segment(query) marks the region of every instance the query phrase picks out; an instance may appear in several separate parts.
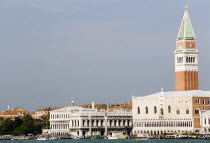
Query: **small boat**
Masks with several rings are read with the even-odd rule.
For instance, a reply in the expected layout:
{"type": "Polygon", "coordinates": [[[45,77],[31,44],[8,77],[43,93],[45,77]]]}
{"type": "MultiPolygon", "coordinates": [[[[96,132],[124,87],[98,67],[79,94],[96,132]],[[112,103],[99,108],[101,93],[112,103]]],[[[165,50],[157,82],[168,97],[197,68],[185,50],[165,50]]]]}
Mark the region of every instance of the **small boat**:
{"type": "Polygon", "coordinates": [[[112,136],[108,136],[108,139],[128,139],[128,135],[126,135],[121,132],[112,132],[112,136]]]}
{"type": "Polygon", "coordinates": [[[46,138],[40,137],[35,140],[49,140],[46,138]]]}
{"type": "Polygon", "coordinates": [[[138,138],[133,138],[133,140],[141,140],[138,138]]]}
{"type": "Polygon", "coordinates": [[[48,138],[47,140],[58,140],[60,138],[50,137],[52,138],[48,138]]]}
{"type": "Polygon", "coordinates": [[[58,140],[60,138],[57,138],[53,137],[49,138],[40,137],[35,140],[58,140]]]}
{"type": "Polygon", "coordinates": [[[71,139],[81,139],[78,137],[74,137],[71,139]]]}
{"type": "Polygon", "coordinates": [[[146,140],[150,139],[146,137],[144,138],[133,138],[133,140],[146,140]]]}

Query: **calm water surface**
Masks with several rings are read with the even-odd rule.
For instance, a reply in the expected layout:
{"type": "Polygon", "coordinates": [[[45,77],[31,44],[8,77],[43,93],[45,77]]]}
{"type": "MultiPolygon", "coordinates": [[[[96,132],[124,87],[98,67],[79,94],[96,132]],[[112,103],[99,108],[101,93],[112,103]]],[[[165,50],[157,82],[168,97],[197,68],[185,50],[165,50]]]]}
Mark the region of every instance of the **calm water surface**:
{"type": "Polygon", "coordinates": [[[182,139],[178,140],[173,139],[167,140],[168,139],[154,140],[140,140],[136,141],[132,140],[102,140],[87,140],[83,139],[81,140],[65,140],[49,141],[44,141],[28,140],[23,141],[19,140],[15,140],[9,141],[11,140],[0,141],[0,143],[210,143],[210,140],[195,140],[197,139],[191,140],[180,140],[182,139]]]}

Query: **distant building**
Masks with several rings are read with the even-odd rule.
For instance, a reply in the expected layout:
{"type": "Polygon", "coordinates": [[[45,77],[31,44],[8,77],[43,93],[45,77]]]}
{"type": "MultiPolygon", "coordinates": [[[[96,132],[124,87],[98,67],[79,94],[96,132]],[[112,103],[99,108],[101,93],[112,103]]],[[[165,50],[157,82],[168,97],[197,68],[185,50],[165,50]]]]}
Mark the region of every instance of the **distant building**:
{"type": "Polygon", "coordinates": [[[33,117],[31,118],[37,119],[41,119],[45,116],[49,116],[49,111],[51,111],[57,109],[64,108],[62,107],[44,107],[46,108],[41,108],[36,110],[35,112],[31,112],[30,115],[33,117]]]}
{"type": "Polygon", "coordinates": [[[7,118],[14,119],[16,117],[22,117],[25,115],[23,114],[29,113],[27,111],[21,108],[17,108],[14,110],[9,110],[11,109],[1,112],[0,114],[0,118],[7,119],[7,118]]]}
{"type": "Polygon", "coordinates": [[[76,137],[85,137],[95,135],[108,135],[112,133],[113,131],[126,132],[130,133],[132,128],[132,116],[131,112],[105,112],[97,111],[93,108],[90,109],[76,106],[68,106],[70,107],[66,107],[56,110],[50,111],[50,129],[49,134],[58,135],[68,135],[70,134],[75,136],[76,137]]]}
{"type": "Polygon", "coordinates": [[[79,105],[79,107],[87,108],[91,109],[94,108],[96,110],[94,111],[101,112],[131,112],[132,110],[132,104],[130,103],[126,103],[122,104],[94,104],[94,107],[93,106],[93,104],[87,104],[79,105]]]}

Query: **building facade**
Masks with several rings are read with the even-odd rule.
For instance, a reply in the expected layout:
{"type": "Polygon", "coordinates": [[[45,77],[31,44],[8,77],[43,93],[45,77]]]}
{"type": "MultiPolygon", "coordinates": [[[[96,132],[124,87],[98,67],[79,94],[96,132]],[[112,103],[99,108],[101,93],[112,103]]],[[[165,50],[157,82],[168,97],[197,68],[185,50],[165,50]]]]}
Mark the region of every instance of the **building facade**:
{"type": "Polygon", "coordinates": [[[166,132],[199,132],[201,128],[200,121],[200,112],[205,111],[210,109],[210,91],[205,91],[193,90],[191,91],[184,91],[162,92],[146,96],[138,97],[132,97],[133,105],[133,123],[134,125],[133,134],[138,135],[143,133],[156,134],[162,134],[166,132]]]}
{"type": "Polygon", "coordinates": [[[25,113],[26,114],[29,113],[25,110],[21,108],[15,108],[17,109],[12,110],[14,109],[9,109],[0,113],[0,118],[5,119],[9,118],[12,119],[16,118],[17,117],[23,117],[25,113]]]}
{"type": "Polygon", "coordinates": [[[94,102],[91,104],[87,104],[79,105],[79,107],[87,108],[91,109],[93,108],[96,110],[94,111],[101,112],[132,112],[132,105],[131,103],[117,104],[94,104],[94,102]]]}
{"type": "Polygon", "coordinates": [[[51,111],[57,109],[64,108],[62,107],[44,107],[46,108],[41,108],[36,110],[36,111],[30,113],[30,116],[31,114],[32,118],[37,119],[42,119],[44,117],[48,117],[49,115],[49,111],[51,111]]]}
{"type": "Polygon", "coordinates": [[[209,111],[205,111],[201,112],[201,118],[200,122],[201,126],[201,133],[208,134],[210,134],[210,108],[209,111]]]}
{"type": "Polygon", "coordinates": [[[76,137],[85,137],[95,135],[106,136],[112,133],[112,131],[126,132],[130,132],[132,128],[132,113],[130,112],[96,112],[95,109],[91,109],[74,106],[70,106],[68,107],[63,108],[56,110],[50,111],[50,129],[49,133],[53,135],[72,135],[76,137]]]}

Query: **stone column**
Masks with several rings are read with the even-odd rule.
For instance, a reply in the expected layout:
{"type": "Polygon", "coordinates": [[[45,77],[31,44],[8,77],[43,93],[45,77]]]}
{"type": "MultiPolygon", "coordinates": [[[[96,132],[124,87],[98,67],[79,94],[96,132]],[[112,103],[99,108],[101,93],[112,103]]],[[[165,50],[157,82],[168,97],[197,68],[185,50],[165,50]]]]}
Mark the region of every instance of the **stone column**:
{"type": "Polygon", "coordinates": [[[126,118],[125,122],[125,126],[128,126],[128,120],[126,118]]]}
{"type": "Polygon", "coordinates": [[[101,123],[101,119],[99,119],[98,124],[99,127],[102,126],[101,123]]]}
{"type": "Polygon", "coordinates": [[[72,127],[72,121],[70,119],[69,123],[69,127],[72,127]]]}
{"type": "Polygon", "coordinates": [[[83,137],[83,131],[81,130],[79,130],[79,136],[82,137],[83,137]]]}
{"type": "Polygon", "coordinates": [[[115,125],[115,120],[113,118],[112,123],[113,128],[115,125]]]}
{"type": "MultiPolygon", "coordinates": [[[[110,126],[110,120],[107,119],[107,126],[110,126]]],[[[105,123],[105,125],[106,125],[106,124],[105,123]]]]}
{"type": "Polygon", "coordinates": [[[104,120],[105,126],[105,131],[104,135],[107,136],[108,136],[108,121],[107,123],[108,117],[107,116],[103,117],[106,119],[104,120]]]}
{"type": "Polygon", "coordinates": [[[83,119],[81,118],[79,118],[79,127],[83,127],[83,119]]]}
{"type": "Polygon", "coordinates": [[[92,118],[93,117],[89,116],[89,136],[92,136],[92,118]]]}
{"type": "Polygon", "coordinates": [[[119,120],[117,118],[116,123],[117,128],[119,125],[119,120]]]}
{"type": "Polygon", "coordinates": [[[97,124],[96,120],[97,119],[93,120],[94,122],[93,123],[94,125],[92,126],[96,127],[96,122],[97,124]]]}

